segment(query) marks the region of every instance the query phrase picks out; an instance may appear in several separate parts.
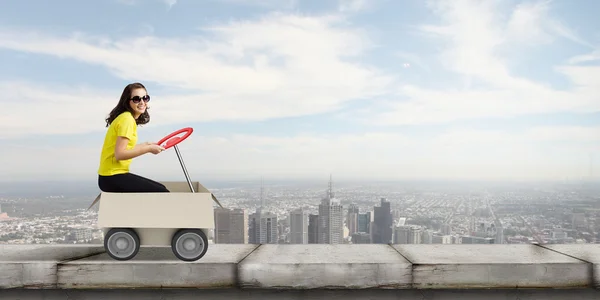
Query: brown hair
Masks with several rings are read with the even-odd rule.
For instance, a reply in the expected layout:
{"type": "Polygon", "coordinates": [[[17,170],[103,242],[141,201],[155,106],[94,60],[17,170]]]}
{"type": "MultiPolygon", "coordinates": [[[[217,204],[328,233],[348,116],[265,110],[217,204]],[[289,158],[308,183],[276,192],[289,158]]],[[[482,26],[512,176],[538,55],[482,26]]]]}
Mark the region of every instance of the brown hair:
{"type": "MultiPolygon", "coordinates": [[[[129,104],[130,99],[132,91],[136,89],[141,88],[146,89],[144,85],[136,82],[127,85],[124,89],[117,105],[113,109],[105,120],[106,122],[106,127],[108,127],[117,116],[126,111],[133,113],[129,104]]],[[[138,117],[136,121],[137,125],[147,124],[150,120],[150,116],[148,112],[148,108],[146,108],[145,112],[138,117]]]]}

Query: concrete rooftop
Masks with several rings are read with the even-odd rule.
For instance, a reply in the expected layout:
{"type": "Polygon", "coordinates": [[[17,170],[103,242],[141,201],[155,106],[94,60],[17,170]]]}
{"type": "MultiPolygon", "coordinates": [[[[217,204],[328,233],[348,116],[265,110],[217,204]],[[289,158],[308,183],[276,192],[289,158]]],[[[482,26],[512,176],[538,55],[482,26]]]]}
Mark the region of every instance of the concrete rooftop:
{"type": "MultiPolygon", "coordinates": [[[[434,293],[451,293],[455,291],[490,289],[504,293],[524,288],[542,289],[539,293],[562,293],[567,297],[598,299],[600,294],[595,291],[600,285],[599,274],[600,248],[598,244],[549,245],[512,244],[494,245],[454,244],[444,245],[438,244],[384,245],[367,244],[353,245],[270,245],[210,244],[207,254],[199,261],[188,263],[179,261],[168,248],[142,248],[134,259],[127,261],[115,261],[108,256],[101,245],[0,245],[0,289],[16,289],[10,293],[24,293],[35,290],[57,290],[79,292],[95,292],[99,289],[178,289],[183,288],[206,289],[205,294],[224,290],[251,291],[276,289],[288,291],[310,289],[320,290],[327,289],[376,289],[378,293],[405,293],[414,293],[420,300],[424,290],[434,293]],[[570,289],[567,294],[553,289],[570,289]]],[[[2,295],[9,292],[0,290],[0,299],[6,299],[2,295]]],[[[269,298],[263,294],[259,298],[269,298]]]]}

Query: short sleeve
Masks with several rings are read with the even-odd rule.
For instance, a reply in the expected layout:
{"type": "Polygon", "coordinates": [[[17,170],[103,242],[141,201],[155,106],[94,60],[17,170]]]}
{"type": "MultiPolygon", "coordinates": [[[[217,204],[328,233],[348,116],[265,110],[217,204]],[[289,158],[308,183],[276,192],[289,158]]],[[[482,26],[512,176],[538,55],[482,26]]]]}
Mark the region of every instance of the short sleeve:
{"type": "Polygon", "coordinates": [[[136,124],[135,119],[127,116],[121,116],[121,117],[117,124],[116,128],[116,132],[117,136],[120,136],[128,138],[129,140],[133,140],[134,138],[136,124]]]}

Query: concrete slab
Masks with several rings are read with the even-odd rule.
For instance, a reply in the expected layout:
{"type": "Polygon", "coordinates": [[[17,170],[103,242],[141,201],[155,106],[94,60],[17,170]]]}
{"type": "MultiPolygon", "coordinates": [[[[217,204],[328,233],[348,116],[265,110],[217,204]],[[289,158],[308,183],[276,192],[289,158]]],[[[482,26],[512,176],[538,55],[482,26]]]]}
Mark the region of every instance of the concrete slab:
{"type": "Polygon", "coordinates": [[[409,288],[411,283],[411,264],[388,245],[363,244],[359,245],[331,245],[321,244],[299,245],[270,245],[262,245],[239,264],[239,278],[241,287],[265,288],[302,289],[329,288],[347,288],[351,289],[368,288],[409,288]]]}
{"type": "Polygon", "coordinates": [[[403,256],[413,263],[413,287],[419,288],[563,288],[586,287],[590,286],[590,279],[591,265],[578,260],[535,245],[513,245],[509,244],[497,245],[457,244],[447,245],[419,244],[409,245],[393,245],[403,256]]]}
{"type": "Polygon", "coordinates": [[[558,252],[562,254],[571,256],[589,263],[592,264],[592,272],[591,276],[592,280],[592,285],[597,288],[600,288],[600,245],[596,244],[556,244],[552,245],[542,245],[542,247],[558,252]]]}
{"type": "Polygon", "coordinates": [[[100,245],[69,245],[65,244],[37,245],[22,245],[4,244],[0,246],[0,288],[49,288],[56,287],[57,275],[57,264],[61,262],[84,257],[96,254],[103,253],[105,249],[100,245]]]}
{"type": "Polygon", "coordinates": [[[237,263],[254,250],[258,245],[240,244],[211,244],[205,256],[196,262],[184,262],[176,258],[169,247],[141,247],[137,256],[128,261],[119,261],[112,259],[107,253],[61,264],[58,267],[58,288],[185,288],[220,288],[237,286],[237,263]]]}

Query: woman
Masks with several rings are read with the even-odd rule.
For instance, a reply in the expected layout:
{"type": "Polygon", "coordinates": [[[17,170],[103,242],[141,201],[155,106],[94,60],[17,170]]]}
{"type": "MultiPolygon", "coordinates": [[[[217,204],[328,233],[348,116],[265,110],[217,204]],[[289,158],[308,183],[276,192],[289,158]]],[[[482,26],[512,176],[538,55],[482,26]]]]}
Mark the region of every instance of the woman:
{"type": "Polygon", "coordinates": [[[133,83],[126,86],[117,105],[110,113],[106,121],[107,130],[101,154],[100,165],[98,171],[98,184],[100,189],[105,192],[170,192],[165,186],[152,180],[130,173],[129,168],[132,159],[141,155],[148,153],[158,154],[166,149],[154,143],[137,144],[137,124],[148,124],[150,117],[146,107],[150,99],[145,87],[140,83],[133,83]]]}

